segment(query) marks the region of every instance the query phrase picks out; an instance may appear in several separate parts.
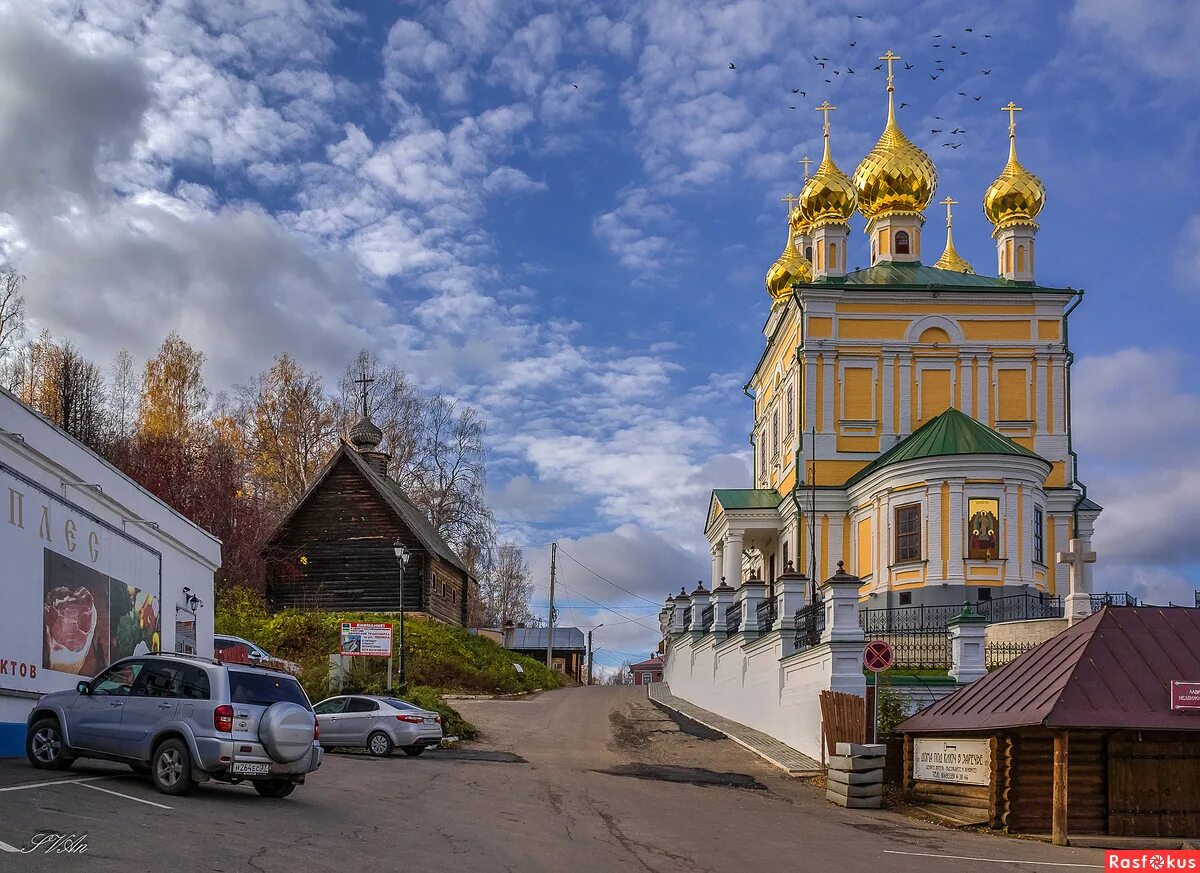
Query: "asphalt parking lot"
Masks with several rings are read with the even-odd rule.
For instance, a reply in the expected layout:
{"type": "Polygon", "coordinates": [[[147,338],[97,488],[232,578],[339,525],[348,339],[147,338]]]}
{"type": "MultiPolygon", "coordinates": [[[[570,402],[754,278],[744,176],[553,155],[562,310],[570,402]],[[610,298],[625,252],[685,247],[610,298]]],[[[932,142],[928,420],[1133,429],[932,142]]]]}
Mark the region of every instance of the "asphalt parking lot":
{"type": "Polygon", "coordinates": [[[848,811],[826,804],[822,791],[782,775],[747,751],[718,735],[679,724],[634,689],[586,688],[552,692],[516,701],[461,701],[462,712],[486,732],[483,740],[466,748],[378,759],[359,753],[327,753],[324,765],[287,799],[262,798],[250,787],[207,783],[183,798],[161,795],[142,777],[119,765],[81,761],[68,771],[47,774],[18,759],[0,760],[0,873],[29,870],[162,871],[253,871],[293,873],[358,869],[554,873],[721,871],[740,869],[835,869],[849,873],[954,873],[984,869],[1020,873],[1102,869],[1102,853],[940,828],[884,811],[848,811]],[[66,842],[30,850],[38,833],[80,838],[87,849],[71,853],[66,842]]]}

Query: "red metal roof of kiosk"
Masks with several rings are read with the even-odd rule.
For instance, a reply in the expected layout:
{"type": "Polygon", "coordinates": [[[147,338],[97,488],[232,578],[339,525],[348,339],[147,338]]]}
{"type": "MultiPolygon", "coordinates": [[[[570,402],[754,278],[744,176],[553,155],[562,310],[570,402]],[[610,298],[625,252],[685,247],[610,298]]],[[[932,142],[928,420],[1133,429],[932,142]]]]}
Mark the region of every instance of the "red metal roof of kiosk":
{"type": "Polygon", "coordinates": [[[1171,711],[1171,680],[1200,681],[1200,608],[1144,607],[1107,607],[1018,657],[1013,661],[907,719],[896,728],[904,733],[945,732],[989,732],[996,729],[1041,726],[1056,728],[1200,730],[1200,712],[1171,711]]]}

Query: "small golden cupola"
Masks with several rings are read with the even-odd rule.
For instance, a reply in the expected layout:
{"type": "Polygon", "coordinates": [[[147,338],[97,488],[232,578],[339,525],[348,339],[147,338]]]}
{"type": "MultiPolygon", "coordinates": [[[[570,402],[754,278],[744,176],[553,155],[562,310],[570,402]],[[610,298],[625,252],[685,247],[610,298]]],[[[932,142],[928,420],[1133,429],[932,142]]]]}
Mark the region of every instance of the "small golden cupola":
{"type": "Polygon", "coordinates": [[[887,63],[888,115],[884,130],[876,144],[860,163],[853,174],[860,212],[867,220],[866,232],[871,242],[871,262],[888,261],[910,262],[918,261],[921,253],[920,234],[924,219],[923,213],[932,200],[937,187],[937,172],[934,163],[926,153],[910,141],[895,120],[893,62],[902,59],[889,50],[881,59],[887,63]]]}
{"type": "Polygon", "coordinates": [[[985,192],[983,203],[985,215],[994,227],[993,237],[997,243],[998,272],[1001,277],[1015,281],[1030,282],[1034,281],[1034,244],[1038,227],[1036,218],[1045,205],[1046,191],[1040,179],[1022,166],[1017,158],[1015,142],[1015,113],[1023,110],[1011,101],[1001,110],[1009,113],[1009,157],[1006,166],[985,192]]]}
{"type": "Polygon", "coordinates": [[[948,196],[939,203],[946,206],[946,243],[944,251],[933,267],[954,272],[971,274],[975,272],[969,263],[959,255],[954,246],[952,236],[952,218],[951,207],[958,203],[948,196]]]}
{"type": "Polygon", "coordinates": [[[795,227],[791,220],[792,208],[797,199],[789,193],[784,199],[789,205],[788,239],[784,250],[767,271],[765,279],[766,288],[773,300],[773,306],[780,304],[788,298],[791,292],[791,287],[795,284],[811,282],[813,277],[812,266],[795,246],[795,227]]]}
{"type": "Polygon", "coordinates": [[[817,170],[805,183],[800,193],[799,210],[802,219],[808,223],[812,237],[813,261],[813,277],[844,276],[846,271],[846,243],[849,233],[849,222],[857,206],[857,195],[851,179],[836,165],[831,156],[828,113],[837,109],[825,101],[816,109],[824,113],[823,137],[824,141],[823,158],[817,170]]]}

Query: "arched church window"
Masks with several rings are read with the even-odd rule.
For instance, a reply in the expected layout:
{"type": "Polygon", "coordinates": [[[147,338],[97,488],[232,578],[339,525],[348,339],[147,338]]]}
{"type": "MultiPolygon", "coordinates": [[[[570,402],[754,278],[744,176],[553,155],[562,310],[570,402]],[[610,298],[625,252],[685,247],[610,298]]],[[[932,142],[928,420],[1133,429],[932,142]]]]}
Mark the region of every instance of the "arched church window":
{"type": "Polygon", "coordinates": [[[1017,248],[1017,256],[1016,261],[1017,265],[1016,270],[1019,274],[1025,272],[1025,246],[1020,244],[1017,248]]]}
{"type": "Polygon", "coordinates": [[[910,254],[910,237],[908,231],[900,230],[895,235],[895,250],[896,254],[910,254]]]}
{"type": "Polygon", "coordinates": [[[805,247],[805,257],[811,264],[813,255],[813,250],[811,245],[805,247]]]}
{"type": "Polygon", "coordinates": [[[828,255],[827,259],[830,270],[838,270],[837,249],[836,243],[830,242],[828,245],[828,255]]]}

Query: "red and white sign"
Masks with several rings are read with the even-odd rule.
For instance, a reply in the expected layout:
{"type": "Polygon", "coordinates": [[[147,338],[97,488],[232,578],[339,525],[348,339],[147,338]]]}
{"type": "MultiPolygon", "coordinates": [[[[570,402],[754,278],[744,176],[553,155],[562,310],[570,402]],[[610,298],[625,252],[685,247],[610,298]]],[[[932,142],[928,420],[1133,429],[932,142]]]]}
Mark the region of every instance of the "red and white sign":
{"type": "Polygon", "coordinates": [[[887,641],[875,640],[866,644],[863,655],[863,663],[867,670],[878,673],[889,669],[894,663],[894,649],[887,641]]]}
{"type": "Polygon", "coordinates": [[[1132,850],[1110,850],[1106,852],[1105,861],[1103,869],[1123,871],[1148,871],[1155,873],[1162,871],[1193,871],[1200,870],[1200,851],[1192,850],[1169,850],[1136,849],[1132,850]]]}
{"type": "Polygon", "coordinates": [[[389,623],[373,623],[343,622],[341,626],[340,647],[341,654],[347,656],[392,657],[392,637],[393,625],[389,623]]]}
{"type": "Polygon", "coordinates": [[[1171,710],[1176,711],[1189,711],[1200,712],[1200,682],[1172,680],[1171,685],[1171,710]]]}

